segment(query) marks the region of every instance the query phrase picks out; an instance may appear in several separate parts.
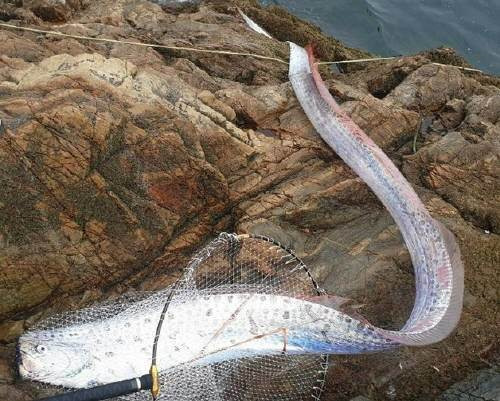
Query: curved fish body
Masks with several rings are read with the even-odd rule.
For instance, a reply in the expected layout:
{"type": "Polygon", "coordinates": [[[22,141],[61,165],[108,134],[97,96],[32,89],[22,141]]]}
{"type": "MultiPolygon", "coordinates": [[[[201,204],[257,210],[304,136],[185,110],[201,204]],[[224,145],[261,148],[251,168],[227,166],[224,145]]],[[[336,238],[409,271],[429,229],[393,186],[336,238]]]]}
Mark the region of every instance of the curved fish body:
{"type": "Polygon", "coordinates": [[[455,328],[461,314],[463,295],[463,267],[458,246],[452,233],[431,217],[413,189],[387,156],[352,120],[337,104],[322,81],[311,51],[308,51],[290,42],[291,51],[289,77],[296,95],[303,109],[311,122],[323,139],[369,186],[392,215],[402,234],[411,256],[415,272],[416,288],[416,299],[411,315],[401,331],[390,331],[377,328],[376,332],[398,344],[411,345],[423,345],[442,340],[455,328]]]}
{"type": "MultiPolygon", "coordinates": [[[[240,358],[263,355],[292,354],[319,354],[324,353],[349,354],[389,348],[394,346],[393,342],[380,335],[368,324],[360,322],[333,308],[314,302],[283,296],[253,293],[196,296],[192,299],[171,304],[166,315],[158,347],[157,361],[160,371],[179,368],[186,365],[203,365],[240,358]]],[[[20,373],[25,378],[66,387],[81,388],[133,378],[147,373],[151,364],[152,345],[155,331],[163,306],[162,302],[153,303],[146,301],[148,306],[138,304],[110,318],[56,329],[32,331],[22,336],[19,341],[20,363],[20,373]]]]}

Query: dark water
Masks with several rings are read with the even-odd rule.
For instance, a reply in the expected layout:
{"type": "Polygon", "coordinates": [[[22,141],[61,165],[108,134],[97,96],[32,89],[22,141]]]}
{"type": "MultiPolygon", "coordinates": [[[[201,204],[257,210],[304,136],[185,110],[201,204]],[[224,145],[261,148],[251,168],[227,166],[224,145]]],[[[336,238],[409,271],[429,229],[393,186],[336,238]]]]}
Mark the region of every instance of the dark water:
{"type": "Polygon", "coordinates": [[[321,27],[323,31],[351,46],[367,50],[376,54],[387,56],[416,53],[421,50],[442,46],[453,47],[473,65],[485,71],[500,75],[500,0],[262,0],[262,4],[275,4],[283,6],[296,15],[312,22],[321,27]]]}

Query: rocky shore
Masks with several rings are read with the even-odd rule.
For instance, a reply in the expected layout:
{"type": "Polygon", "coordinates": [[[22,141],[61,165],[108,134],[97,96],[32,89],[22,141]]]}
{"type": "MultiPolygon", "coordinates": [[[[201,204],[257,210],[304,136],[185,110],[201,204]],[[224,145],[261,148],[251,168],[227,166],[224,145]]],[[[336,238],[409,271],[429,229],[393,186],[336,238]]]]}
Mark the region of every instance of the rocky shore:
{"type": "MultiPolygon", "coordinates": [[[[168,50],[52,36],[0,28],[0,400],[27,401],[49,392],[18,380],[14,371],[14,345],[18,336],[37,321],[56,312],[79,308],[133,290],[155,290],[173,282],[193,253],[221,231],[268,235],[295,249],[327,292],[353,299],[364,316],[385,327],[400,327],[413,305],[414,281],[409,255],[394,222],[365,184],[320,140],[301,109],[288,82],[286,64],[247,57],[168,50]]],[[[383,148],[411,183],[434,216],[456,234],[465,262],[465,307],[460,325],[451,337],[437,345],[382,354],[333,358],[324,400],[348,400],[359,395],[375,400],[465,400],[470,387],[452,384],[488,373],[493,387],[498,386],[498,317],[500,244],[500,78],[433,63],[467,65],[452,49],[439,49],[390,61],[342,66],[342,74],[322,69],[330,90],[357,123],[383,148]]],[[[0,3],[0,22],[97,38],[254,53],[287,59],[286,39],[305,45],[312,42],[321,60],[343,60],[370,56],[323,35],[317,28],[277,8],[261,8],[256,1],[209,1],[177,4],[139,0],[5,0],[0,3]],[[236,10],[237,4],[278,40],[270,39],[249,30],[236,10]]],[[[497,393],[488,389],[480,399],[493,400],[497,393]]]]}

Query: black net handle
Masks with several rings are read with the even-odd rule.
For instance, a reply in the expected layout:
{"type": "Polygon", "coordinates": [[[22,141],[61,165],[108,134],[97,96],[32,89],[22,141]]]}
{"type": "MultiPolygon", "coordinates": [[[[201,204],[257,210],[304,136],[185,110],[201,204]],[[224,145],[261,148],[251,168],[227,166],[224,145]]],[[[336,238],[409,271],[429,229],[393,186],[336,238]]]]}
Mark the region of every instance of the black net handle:
{"type": "Polygon", "coordinates": [[[150,374],[147,374],[140,377],[107,384],[87,389],[83,389],[53,396],[41,399],[38,401],[100,401],[137,392],[143,390],[150,390],[152,386],[152,379],[150,374]]]}
{"type": "Polygon", "coordinates": [[[170,305],[172,299],[181,279],[179,279],[173,285],[162,310],[159,321],[157,325],[156,331],[153,343],[152,355],[150,371],[149,375],[151,379],[151,393],[154,400],[157,398],[160,390],[160,386],[158,374],[157,361],[157,354],[158,342],[161,332],[165,316],[167,312],[170,305]]]}

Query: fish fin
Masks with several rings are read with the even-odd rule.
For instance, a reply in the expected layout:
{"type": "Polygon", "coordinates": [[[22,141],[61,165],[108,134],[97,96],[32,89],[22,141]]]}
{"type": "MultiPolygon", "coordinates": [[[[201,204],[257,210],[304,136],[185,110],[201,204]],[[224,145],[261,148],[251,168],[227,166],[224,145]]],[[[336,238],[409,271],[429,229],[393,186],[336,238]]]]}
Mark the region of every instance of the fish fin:
{"type": "Polygon", "coordinates": [[[452,265],[452,267],[457,265],[457,264],[461,259],[461,255],[459,247],[454,234],[439,221],[435,220],[435,222],[440,230],[442,234],[446,247],[449,253],[450,260],[452,265]]]}
{"type": "Polygon", "coordinates": [[[348,307],[344,309],[343,312],[348,315],[352,318],[361,322],[365,324],[371,324],[364,316],[357,312],[354,308],[348,307]]]}
{"type": "Polygon", "coordinates": [[[319,295],[306,299],[309,301],[315,303],[338,310],[339,310],[351,301],[350,299],[338,296],[332,295],[319,295]]]}
{"type": "Polygon", "coordinates": [[[353,305],[351,299],[338,296],[334,295],[318,295],[320,296],[315,296],[308,299],[307,300],[314,303],[320,304],[327,307],[334,309],[347,315],[354,319],[366,324],[370,324],[371,323],[356,310],[364,305],[353,305]]]}
{"type": "Polygon", "coordinates": [[[460,250],[458,243],[454,234],[439,221],[435,220],[436,223],[442,234],[446,248],[448,252],[451,267],[455,277],[454,282],[454,292],[456,296],[455,299],[456,305],[453,306],[457,308],[460,304],[460,311],[463,302],[464,282],[464,267],[460,250]]]}
{"type": "Polygon", "coordinates": [[[239,13],[246,23],[248,27],[254,31],[267,37],[272,39],[273,38],[266,30],[261,27],[254,21],[249,17],[238,7],[237,8],[237,9],[239,13]]]}

